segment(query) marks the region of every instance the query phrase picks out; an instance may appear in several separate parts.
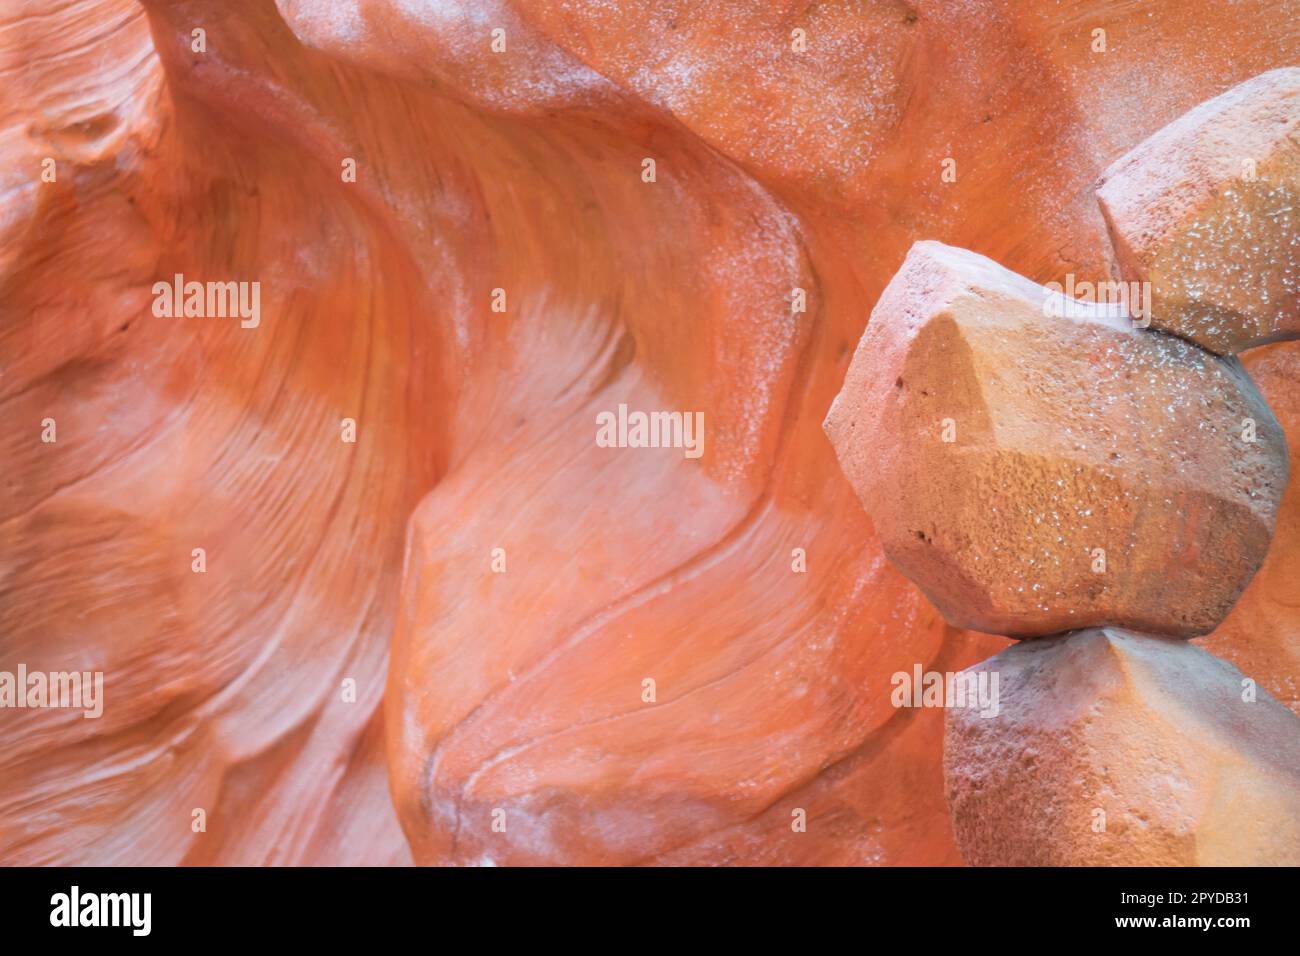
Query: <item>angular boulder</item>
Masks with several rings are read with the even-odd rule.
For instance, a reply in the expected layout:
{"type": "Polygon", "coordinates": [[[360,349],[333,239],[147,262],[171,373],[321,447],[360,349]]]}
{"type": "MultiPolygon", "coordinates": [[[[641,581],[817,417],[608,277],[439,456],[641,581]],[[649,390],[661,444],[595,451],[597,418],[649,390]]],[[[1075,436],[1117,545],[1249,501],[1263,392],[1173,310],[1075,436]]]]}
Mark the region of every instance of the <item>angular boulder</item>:
{"type": "Polygon", "coordinates": [[[946,794],[959,849],[970,865],[1300,865],[1300,719],[1227,663],[1186,642],[1112,629],[1096,629],[1012,646],[963,673],[990,672],[984,682],[999,689],[996,716],[981,717],[978,709],[953,707],[946,712],[944,760],[946,794]]]}
{"type": "Polygon", "coordinates": [[[1300,337],[1300,67],[1264,73],[1197,107],[1135,147],[1104,172],[1098,194],[1125,281],[1149,283],[1153,327],[1176,333],[1220,354],[1232,354],[1271,341],[1300,337]]]}
{"type": "Polygon", "coordinates": [[[886,554],[955,626],[1022,638],[1105,624],[1182,637],[1207,633],[1221,621],[1266,555],[1289,468],[1286,440],[1272,413],[1236,360],[1220,358],[1181,339],[1145,331],[1103,307],[1076,303],[968,251],[922,241],[913,248],[876,307],[824,424],[840,464],[874,523],[886,554]]]}

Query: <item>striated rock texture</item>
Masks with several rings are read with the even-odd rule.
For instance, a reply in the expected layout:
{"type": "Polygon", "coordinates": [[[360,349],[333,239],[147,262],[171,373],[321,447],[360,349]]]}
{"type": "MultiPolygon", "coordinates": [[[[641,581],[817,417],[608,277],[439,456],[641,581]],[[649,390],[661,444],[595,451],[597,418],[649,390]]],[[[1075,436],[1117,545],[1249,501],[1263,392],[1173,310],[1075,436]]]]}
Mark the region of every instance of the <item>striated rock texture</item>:
{"type": "Polygon", "coordinates": [[[1205,634],[1220,623],[1265,557],[1290,468],[1282,429],[1240,366],[1178,339],[1143,331],[1102,307],[1071,303],[983,257],[931,241],[916,244],[877,304],[825,425],[842,467],[874,522],[887,558],[920,587],[952,625],[1025,638],[1106,623],[1180,637],[1205,634]]]}
{"type": "Polygon", "coordinates": [[[1149,283],[1153,324],[1225,355],[1273,341],[1300,337],[1300,68],[1274,70],[1252,79],[1199,106],[1138,145],[1104,172],[1098,194],[1115,246],[1118,262],[1125,281],[1149,283]]]}
{"type": "MultiPolygon", "coordinates": [[[[1197,103],[1295,58],[1300,26],[1275,0],[1104,2],[1073,11],[1052,0],[835,4],[479,2],[15,0],[0,11],[0,669],[102,668],[107,699],[100,721],[55,710],[0,710],[0,863],[216,864],[545,862],[959,864],[942,792],[940,712],[889,707],[889,674],[914,666],[956,671],[1006,643],[953,628],[887,563],[820,427],[877,297],[919,236],[974,249],[1039,282],[1109,278],[1115,263],[1092,186],[1104,166],[1197,103]],[[594,414],[618,406],[705,412],[707,453],[696,462],[650,449],[596,449],[594,414]],[[153,315],[151,285],[180,272],[193,279],[261,281],[261,324],[153,315]],[[1093,27],[1107,29],[1107,53],[1092,52],[1093,27]],[[342,419],[356,420],[356,443],[339,441],[342,419]],[[807,292],[807,311],[791,313],[793,287],[807,292]],[[657,159],[657,182],[641,181],[643,159],[657,159]],[[44,418],[57,421],[57,443],[41,442],[44,418]],[[657,702],[642,702],[643,679],[657,679],[657,702]],[[790,50],[795,27],[807,31],[807,52],[790,50]]],[[[1296,667],[1263,642],[1294,646],[1300,621],[1292,569],[1300,502],[1288,497],[1269,559],[1226,626],[1259,633],[1249,671],[1269,687],[1294,686],[1296,667]]],[[[1278,345],[1260,385],[1274,402],[1300,385],[1300,353],[1278,345]]]]}
{"type": "Polygon", "coordinates": [[[971,669],[970,673],[998,674],[998,715],[984,718],[975,708],[950,708],[945,715],[945,788],[962,857],[971,865],[1134,865],[1139,866],[1300,865],[1300,720],[1234,667],[1187,643],[1101,628],[1015,645],[971,669]]]}

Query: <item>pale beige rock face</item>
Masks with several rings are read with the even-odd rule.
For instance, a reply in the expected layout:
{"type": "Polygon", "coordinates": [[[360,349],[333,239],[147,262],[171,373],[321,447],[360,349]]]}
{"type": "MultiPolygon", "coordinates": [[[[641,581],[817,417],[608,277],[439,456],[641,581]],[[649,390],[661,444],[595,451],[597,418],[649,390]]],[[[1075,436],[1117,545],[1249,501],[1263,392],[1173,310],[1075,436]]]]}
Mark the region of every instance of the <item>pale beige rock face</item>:
{"type": "Polygon", "coordinates": [[[1260,689],[1254,701],[1243,700],[1246,679],[1236,668],[1185,642],[1111,629],[1098,629],[1012,646],[965,672],[998,674],[998,714],[983,718],[975,708],[950,708],[945,715],[945,788],[958,845],[966,862],[975,865],[1300,865],[1300,719],[1260,689]]]}
{"type": "Polygon", "coordinates": [[[1300,337],[1300,67],[1266,72],[1191,110],[1124,155],[1103,174],[1098,194],[1125,281],[1151,283],[1152,326],[1176,333],[1221,354],[1233,354],[1266,342],[1300,337]]]}
{"type": "Polygon", "coordinates": [[[1048,315],[1048,290],[976,254],[931,242],[917,243],[877,304],[825,424],[843,469],[875,525],[887,555],[955,626],[1024,638],[1104,624],[1181,637],[1207,633],[1222,620],[1265,556],[1290,468],[1284,434],[1242,367],[1177,338],[1145,331],[1092,307],[1080,318],[1048,315]],[[1256,442],[1243,441],[1246,419],[1254,421],[1256,442]]]}

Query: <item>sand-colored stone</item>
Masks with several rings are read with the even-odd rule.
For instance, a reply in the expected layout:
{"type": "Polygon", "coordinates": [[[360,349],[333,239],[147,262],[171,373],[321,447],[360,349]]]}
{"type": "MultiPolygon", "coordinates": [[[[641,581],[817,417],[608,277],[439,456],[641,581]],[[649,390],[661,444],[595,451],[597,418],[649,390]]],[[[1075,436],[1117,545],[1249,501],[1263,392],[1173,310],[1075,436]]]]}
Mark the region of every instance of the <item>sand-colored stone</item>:
{"type": "Polygon", "coordinates": [[[1222,620],[1265,556],[1289,471],[1286,443],[1278,423],[1240,366],[1176,338],[1147,332],[1099,307],[1065,307],[1045,289],[981,256],[931,241],[916,244],[877,305],[825,425],[844,470],[876,527],[888,558],[917,583],[953,625],[1026,638],[1105,623],[1180,637],[1206,633],[1222,620]],[[1243,441],[1245,420],[1253,420],[1256,441],[1243,441]]]}
{"type": "Polygon", "coordinates": [[[1125,281],[1150,283],[1152,326],[1180,335],[1225,355],[1272,341],[1300,337],[1300,67],[1265,72],[1196,107],[1132,149],[1105,171],[1098,193],[1125,281]]]}
{"type": "Polygon", "coordinates": [[[1097,629],[1014,645],[965,672],[998,674],[998,715],[982,718],[976,708],[948,708],[945,731],[945,787],[957,841],[966,863],[979,865],[1300,865],[1300,718],[1256,686],[1236,668],[1189,643],[1113,629],[1097,629]]]}

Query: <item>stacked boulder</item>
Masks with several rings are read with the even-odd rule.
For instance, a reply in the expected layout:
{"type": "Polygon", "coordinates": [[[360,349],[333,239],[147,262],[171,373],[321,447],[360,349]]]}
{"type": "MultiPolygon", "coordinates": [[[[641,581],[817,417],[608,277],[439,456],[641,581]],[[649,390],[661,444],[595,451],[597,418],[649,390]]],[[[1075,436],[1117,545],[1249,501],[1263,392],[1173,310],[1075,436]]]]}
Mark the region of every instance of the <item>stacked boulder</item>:
{"type": "Polygon", "coordinates": [[[945,722],[945,781],[958,846],[971,864],[1300,864],[1300,720],[1232,667],[1184,641],[1215,629],[1267,555],[1289,470],[1286,436],[1234,354],[1261,343],[1300,335],[1300,69],[1266,73],[1197,108],[1121,158],[1105,173],[1099,194],[1124,280],[1150,290],[1150,313],[1140,320],[1109,303],[1080,303],[970,252],[931,242],[917,242],[878,302],[825,424],[843,470],[874,523],[887,557],[919,586],[951,624],[1025,640],[973,669],[998,673],[1001,700],[994,711],[950,707],[945,722]]]}
{"type": "Polygon", "coordinates": [[[1300,337],[1300,67],[1264,73],[1193,109],[1120,158],[1104,173],[1098,196],[1125,280],[1151,283],[1153,327],[1175,333],[1219,354],[1229,355],[1269,342],[1300,337]]]}

